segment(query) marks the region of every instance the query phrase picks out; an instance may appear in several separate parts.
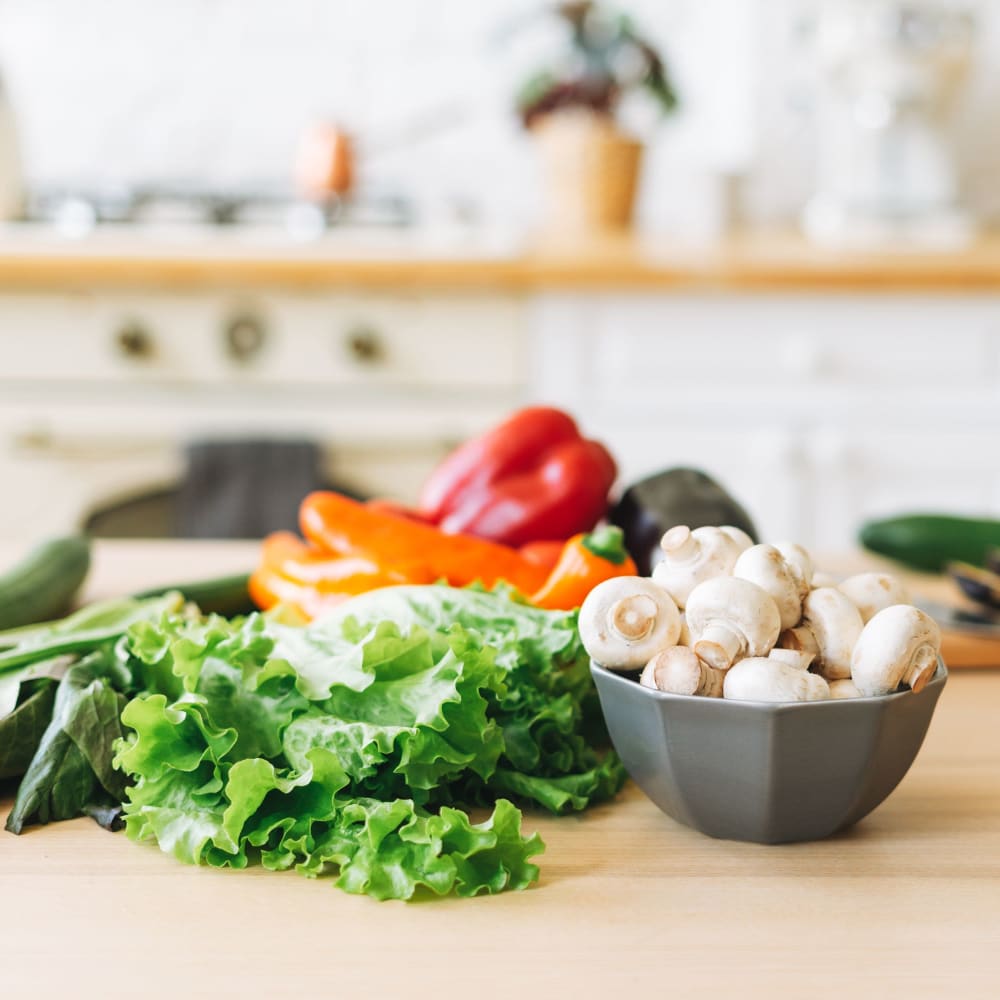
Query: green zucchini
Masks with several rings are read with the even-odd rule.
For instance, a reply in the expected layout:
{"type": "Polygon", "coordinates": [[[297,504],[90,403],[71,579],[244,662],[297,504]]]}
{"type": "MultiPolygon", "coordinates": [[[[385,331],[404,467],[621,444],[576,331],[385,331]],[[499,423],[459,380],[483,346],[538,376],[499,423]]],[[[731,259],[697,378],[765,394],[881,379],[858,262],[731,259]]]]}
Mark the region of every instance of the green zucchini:
{"type": "Polygon", "coordinates": [[[960,561],[983,567],[990,549],[1000,547],[1000,520],[966,518],[946,515],[918,514],[868,522],[862,527],[859,536],[861,544],[869,550],[889,557],[911,567],[929,572],[943,572],[949,561],[960,561]]]}
{"type": "Polygon", "coordinates": [[[229,617],[248,614],[257,610],[249,594],[249,573],[242,573],[204,580],[166,585],[148,589],[132,596],[137,599],[143,599],[160,596],[172,591],[180,592],[186,601],[196,604],[202,612],[209,614],[213,613],[229,617]]]}
{"type": "Polygon", "coordinates": [[[0,630],[11,629],[59,617],[67,612],[75,595],[86,578],[90,565],[90,540],[84,536],[77,535],[49,540],[33,549],[24,559],[0,577],[0,630]]]}

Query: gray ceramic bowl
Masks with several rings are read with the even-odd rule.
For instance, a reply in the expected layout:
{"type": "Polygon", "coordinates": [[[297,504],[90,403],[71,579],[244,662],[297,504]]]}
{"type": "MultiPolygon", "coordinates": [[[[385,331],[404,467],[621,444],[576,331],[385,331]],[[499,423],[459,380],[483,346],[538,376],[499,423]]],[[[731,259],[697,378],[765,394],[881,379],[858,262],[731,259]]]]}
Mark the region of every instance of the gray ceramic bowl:
{"type": "Polygon", "coordinates": [[[771,844],[820,839],[853,825],[879,805],[901,781],[918,753],[948,674],[942,661],[935,675],[920,693],[904,692],[882,697],[800,703],[762,703],[673,695],[640,686],[636,680],[591,664],[610,736],[630,775],[657,806],[674,819],[713,837],[771,844]]]}

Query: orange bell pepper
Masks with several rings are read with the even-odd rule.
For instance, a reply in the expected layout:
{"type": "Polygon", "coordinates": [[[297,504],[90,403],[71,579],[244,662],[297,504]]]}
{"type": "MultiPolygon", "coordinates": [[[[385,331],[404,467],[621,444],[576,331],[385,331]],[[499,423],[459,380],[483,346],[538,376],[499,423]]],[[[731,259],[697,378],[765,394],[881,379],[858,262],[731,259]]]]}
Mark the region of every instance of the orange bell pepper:
{"type": "Polygon", "coordinates": [[[418,565],[383,568],[369,558],[353,556],[331,556],[315,549],[288,532],[277,532],[264,539],[260,565],[251,576],[250,595],[258,606],[266,609],[280,603],[291,605],[311,618],[351,596],[387,586],[409,583],[431,583],[433,579],[425,567],[418,565]]]}
{"type": "Polygon", "coordinates": [[[537,541],[520,546],[518,550],[523,559],[543,567],[548,571],[552,570],[562,555],[565,545],[565,541],[537,541]]]}
{"type": "Polygon", "coordinates": [[[427,584],[443,579],[456,587],[478,582],[489,588],[503,581],[530,597],[532,603],[542,608],[568,610],[579,606],[593,587],[610,577],[636,574],[636,567],[625,551],[620,528],[606,527],[589,534],[578,534],[565,543],[534,543],[519,550],[467,536],[445,535],[437,529],[332,493],[313,493],[303,502],[301,514],[303,531],[311,541],[304,542],[288,531],[269,535],[262,544],[261,563],[250,578],[250,596],[264,610],[282,603],[310,620],[354,595],[387,586],[403,584],[427,584]]]}
{"type": "Polygon", "coordinates": [[[330,554],[368,558],[378,566],[399,569],[412,575],[418,566],[429,580],[445,580],[453,586],[464,586],[478,581],[488,588],[503,580],[524,593],[531,593],[543,584],[548,574],[545,566],[524,558],[517,549],[466,535],[446,535],[436,527],[380,510],[332,492],[315,492],[306,497],[301,506],[300,520],[303,533],[314,546],[330,554]]]}
{"type": "Polygon", "coordinates": [[[609,525],[588,534],[578,534],[566,542],[561,556],[544,585],[530,597],[531,603],[539,607],[554,610],[569,610],[580,606],[591,590],[600,583],[613,577],[638,575],[636,565],[624,549],[622,529],[609,525]]]}
{"type": "Polygon", "coordinates": [[[286,578],[270,566],[262,565],[254,570],[249,579],[248,589],[253,602],[264,611],[281,604],[290,608],[306,621],[314,619],[349,598],[349,594],[323,594],[314,588],[300,584],[286,578]]]}

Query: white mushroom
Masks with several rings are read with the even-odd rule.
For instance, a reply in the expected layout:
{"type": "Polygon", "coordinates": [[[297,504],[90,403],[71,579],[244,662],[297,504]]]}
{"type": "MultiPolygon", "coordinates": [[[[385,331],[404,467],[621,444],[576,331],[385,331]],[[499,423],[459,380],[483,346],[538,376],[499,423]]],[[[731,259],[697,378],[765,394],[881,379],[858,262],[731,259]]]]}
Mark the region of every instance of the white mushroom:
{"type": "Polygon", "coordinates": [[[863,626],[859,612],[850,600],[836,588],[819,588],[810,592],[803,604],[803,625],[783,633],[779,640],[782,647],[812,652],[815,646],[817,670],[829,681],[851,676],[851,656],[863,626]]]}
{"type": "Polygon", "coordinates": [[[773,545],[761,544],[746,549],[738,558],[733,569],[733,576],[755,583],[763,589],[774,599],[779,611],[782,629],[792,628],[800,621],[802,607],[801,582],[796,572],[773,545]]]}
{"type": "Polygon", "coordinates": [[[874,615],[885,608],[895,605],[909,604],[910,600],[905,588],[899,579],[887,573],[869,572],[850,577],[839,584],[837,588],[853,602],[860,612],[863,622],[867,623],[874,615]]]}
{"type": "Polygon", "coordinates": [[[640,678],[640,684],[662,691],[676,694],[722,697],[724,674],[706,665],[688,648],[681,646],[673,646],[660,651],[647,664],[640,678]]]}
{"type": "Polygon", "coordinates": [[[852,679],[845,678],[830,682],[829,687],[831,699],[845,699],[861,697],[861,694],[852,679]]]}
{"type": "Polygon", "coordinates": [[[751,536],[738,527],[730,525],[720,526],[720,530],[736,543],[741,553],[755,544],[751,536]]]}
{"type": "Polygon", "coordinates": [[[814,653],[806,651],[802,651],[775,647],[768,653],[768,658],[787,664],[804,671],[808,669],[815,657],[814,653]]]}
{"type": "Polygon", "coordinates": [[[812,580],[814,571],[811,557],[804,547],[796,543],[786,541],[774,543],[774,547],[779,551],[787,563],[791,566],[799,581],[801,597],[804,599],[812,587],[812,580]]]}
{"type": "Polygon", "coordinates": [[[691,531],[687,526],[679,525],[667,531],[660,542],[665,557],[653,568],[652,578],[669,593],[679,608],[683,610],[689,595],[696,586],[707,579],[729,575],[740,553],[739,545],[718,527],[702,527],[691,531]]]}
{"type": "Polygon", "coordinates": [[[691,636],[688,628],[685,614],[681,612],[681,623],[679,636],[676,645],[690,647],[691,643],[691,636]]]}
{"type": "Polygon", "coordinates": [[[727,670],[736,660],[746,656],[765,656],[774,645],[780,632],[780,614],[774,601],[766,591],[749,581],[730,577],[720,577],[703,582],[690,593],[685,617],[693,640],[693,650],[702,661],[719,670],[727,670]]]}
{"type": "Polygon", "coordinates": [[[744,659],[737,663],[725,674],[724,695],[725,699],[778,702],[811,701],[824,700],[830,697],[829,685],[822,677],[770,658],[757,657],[744,659]]]}
{"type": "Polygon", "coordinates": [[[819,648],[815,636],[809,627],[805,625],[801,625],[781,631],[776,648],[810,655],[814,660],[819,648]]]}
{"type": "Polygon", "coordinates": [[[634,669],[644,666],[659,650],[675,644],[680,633],[680,615],[670,596],[652,580],[639,577],[618,577],[604,581],[591,590],[580,609],[578,627],[584,647],[594,661],[610,669],[634,669]]]}
{"type": "Polygon", "coordinates": [[[877,612],[865,626],[855,647],[851,665],[851,677],[863,696],[886,695],[906,684],[914,691],[920,691],[934,674],[940,650],[941,634],[937,623],[920,609],[909,605],[895,605],[877,612]]]}
{"type": "Polygon", "coordinates": [[[838,587],[840,582],[838,577],[827,572],[821,571],[815,571],[811,581],[811,589],[818,589],[828,587],[838,587]]]}

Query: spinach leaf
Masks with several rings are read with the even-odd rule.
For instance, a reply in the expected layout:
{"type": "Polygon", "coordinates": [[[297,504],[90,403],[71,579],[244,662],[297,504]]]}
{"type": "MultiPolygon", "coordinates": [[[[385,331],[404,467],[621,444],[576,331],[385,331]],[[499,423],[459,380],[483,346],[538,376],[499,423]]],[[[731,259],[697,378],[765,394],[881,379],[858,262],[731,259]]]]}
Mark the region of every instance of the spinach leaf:
{"type": "Polygon", "coordinates": [[[107,652],[95,652],[69,669],[59,684],[51,718],[22,781],[12,810],[7,820],[6,829],[19,834],[26,825],[76,817],[90,804],[123,797],[124,779],[111,766],[113,742],[122,736],[120,713],[127,699],[112,687],[109,678],[119,679],[120,667],[107,652]]]}
{"type": "Polygon", "coordinates": [[[43,734],[51,719],[57,684],[53,681],[42,681],[36,689],[11,712],[0,719],[0,779],[20,776],[24,774],[41,741],[43,734]]]}

